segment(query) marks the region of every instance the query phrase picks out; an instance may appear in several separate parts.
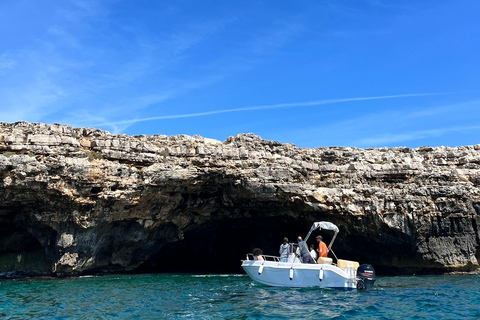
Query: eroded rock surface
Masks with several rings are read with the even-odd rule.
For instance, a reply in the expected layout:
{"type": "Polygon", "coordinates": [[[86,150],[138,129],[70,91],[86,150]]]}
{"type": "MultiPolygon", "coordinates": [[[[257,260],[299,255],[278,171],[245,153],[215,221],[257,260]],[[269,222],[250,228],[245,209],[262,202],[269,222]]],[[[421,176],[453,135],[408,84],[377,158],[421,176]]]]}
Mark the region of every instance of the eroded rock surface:
{"type": "Polygon", "coordinates": [[[363,149],[333,147],[302,149],[293,145],[264,140],[252,134],[239,134],[222,142],[197,136],[138,136],[114,135],[96,129],[22,122],[0,123],[0,272],[4,275],[70,275],[101,272],[150,271],[239,271],[240,259],[254,247],[261,247],[265,253],[275,255],[284,236],[293,240],[299,235],[304,235],[314,221],[327,220],[337,224],[341,231],[333,249],[336,255],[371,264],[382,273],[424,273],[474,270],[478,268],[480,234],[478,229],[480,206],[480,146],[363,149]]]}

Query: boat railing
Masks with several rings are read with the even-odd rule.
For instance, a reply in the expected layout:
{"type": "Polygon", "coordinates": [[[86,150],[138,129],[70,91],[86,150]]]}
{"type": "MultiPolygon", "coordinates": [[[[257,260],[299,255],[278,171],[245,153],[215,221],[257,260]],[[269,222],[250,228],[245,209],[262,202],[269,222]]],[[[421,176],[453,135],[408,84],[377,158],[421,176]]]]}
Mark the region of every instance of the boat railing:
{"type": "MultiPolygon", "coordinates": [[[[264,261],[268,261],[279,262],[280,260],[281,259],[277,256],[266,255],[262,254],[261,256],[263,257],[264,261]]],[[[251,253],[248,253],[246,256],[246,260],[248,261],[255,260],[259,260],[254,258],[256,257],[251,253]]]]}

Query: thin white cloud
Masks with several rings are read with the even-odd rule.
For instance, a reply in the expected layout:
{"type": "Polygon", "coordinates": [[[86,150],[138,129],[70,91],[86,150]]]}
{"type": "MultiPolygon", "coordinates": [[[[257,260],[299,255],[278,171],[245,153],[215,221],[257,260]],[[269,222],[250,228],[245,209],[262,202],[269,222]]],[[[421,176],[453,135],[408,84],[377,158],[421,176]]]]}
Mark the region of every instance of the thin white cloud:
{"type": "Polygon", "coordinates": [[[83,50],[85,49],[81,47],[81,46],[78,41],[73,35],[68,33],[65,29],[59,26],[53,26],[48,29],[48,34],[52,36],[61,43],[65,45],[76,49],[83,50]]]}
{"type": "Polygon", "coordinates": [[[2,107],[0,111],[0,117],[3,121],[12,122],[21,120],[34,121],[39,121],[39,120],[55,111],[55,110],[52,106],[63,97],[64,93],[62,89],[50,81],[48,76],[37,75],[37,77],[26,86],[24,86],[22,94],[13,93],[9,90],[0,89],[0,94],[2,97],[2,107]]]}
{"type": "Polygon", "coordinates": [[[67,2],[58,7],[58,12],[66,19],[71,22],[76,23],[82,22],[88,18],[101,16],[105,17],[108,13],[108,3],[112,1],[93,1],[75,0],[73,1],[67,2]]]}
{"type": "Polygon", "coordinates": [[[7,71],[14,69],[15,66],[17,62],[12,58],[11,59],[11,55],[7,53],[2,53],[4,54],[0,55],[0,75],[4,75],[7,71]]]}
{"type": "MultiPolygon", "coordinates": [[[[137,97],[134,99],[130,99],[116,106],[103,107],[96,109],[88,109],[76,110],[70,113],[59,122],[66,123],[79,127],[90,126],[93,121],[98,123],[107,121],[113,115],[124,115],[129,113],[133,110],[137,110],[149,107],[151,105],[160,103],[165,100],[171,97],[167,94],[162,95],[158,94],[137,97]]],[[[110,131],[114,134],[119,134],[126,130],[133,123],[125,123],[121,124],[110,124],[111,129],[110,131]]]]}
{"type": "Polygon", "coordinates": [[[96,125],[108,125],[131,124],[140,122],[160,120],[174,119],[196,117],[206,116],[225,113],[252,111],[268,109],[288,108],[292,108],[314,106],[324,105],[349,102],[385,99],[402,98],[409,97],[439,95],[445,93],[420,93],[418,94],[413,94],[391,95],[385,96],[363,97],[349,98],[337,99],[317,100],[304,102],[288,103],[247,107],[227,109],[207,111],[194,113],[170,115],[161,116],[117,121],[95,124],[96,125]]]}
{"type": "Polygon", "coordinates": [[[400,108],[379,112],[366,114],[362,116],[339,121],[326,125],[307,128],[291,131],[285,139],[302,140],[302,147],[315,147],[320,145],[331,146],[381,147],[391,145],[399,145],[410,142],[433,138],[443,137],[453,132],[465,134],[480,129],[480,127],[475,125],[478,120],[473,111],[478,109],[480,101],[474,100],[466,102],[418,109],[411,105],[407,108],[400,108]]]}
{"type": "Polygon", "coordinates": [[[480,129],[480,126],[472,125],[467,125],[466,121],[470,120],[475,121],[477,120],[468,115],[466,120],[464,115],[471,114],[468,110],[478,108],[479,101],[471,101],[469,102],[428,108],[421,110],[415,110],[411,112],[388,112],[380,114],[371,114],[367,117],[374,120],[376,123],[389,124],[384,127],[378,126],[372,134],[371,129],[375,127],[373,123],[368,123],[365,118],[352,120],[351,122],[356,123],[363,124],[363,134],[374,135],[354,140],[352,144],[366,147],[371,146],[380,146],[430,138],[444,136],[449,133],[456,132],[466,132],[480,129]],[[449,119],[447,123],[451,125],[441,124],[439,117],[445,119],[449,119]],[[415,128],[422,126],[422,130],[415,130],[415,128]],[[462,123],[462,125],[454,125],[454,123],[462,123]],[[396,120],[392,124],[392,119],[396,120]],[[369,129],[365,128],[369,125],[369,129]]]}
{"type": "Polygon", "coordinates": [[[425,130],[409,131],[404,133],[394,134],[386,133],[382,135],[375,137],[369,137],[358,140],[354,145],[367,146],[378,146],[394,144],[417,140],[443,136],[450,133],[455,132],[480,131],[480,126],[456,126],[454,127],[448,127],[425,130]]]}
{"type": "Polygon", "coordinates": [[[259,36],[254,39],[251,46],[251,49],[254,54],[270,54],[277,51],[286,45],[296,36],[303,31],[304,27],[300,24],[296,23],[290,23],[288,24],[282,23],[271,28],[271,29],[266,31],[265,34],[259,36]]]}

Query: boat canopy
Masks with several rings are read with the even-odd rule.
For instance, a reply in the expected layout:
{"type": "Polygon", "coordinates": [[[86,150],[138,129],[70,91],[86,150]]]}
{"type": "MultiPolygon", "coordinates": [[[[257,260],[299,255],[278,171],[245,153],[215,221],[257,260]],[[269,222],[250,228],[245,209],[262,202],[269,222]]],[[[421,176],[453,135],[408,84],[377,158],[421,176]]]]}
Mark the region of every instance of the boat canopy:
{"type": "Polygon", "coordinates": [[[317,229],[322,230],[320,229],[330,230],[335,231],[333,232],[338,233],[339,231],[338,227],[332,223],[330,222],[322,221],[320,222],[315,222],[312,226],[310,230],[310,232],[312,232],[317,229]]]}
{"type": "Polygon", "coordinates": [[[328,250],[331,250],[331,248],[336,237],[339,231],[338,227],[334,224],[330,222],[324,221],[320,221],[322,222],[316,222],[313,224],[304,241],[306,242],[312,232],[318,229],[320,230],[324,229],[325,230],[330,230],[335,232],[333,237],[329,245],[328,246],[328,250]]]}

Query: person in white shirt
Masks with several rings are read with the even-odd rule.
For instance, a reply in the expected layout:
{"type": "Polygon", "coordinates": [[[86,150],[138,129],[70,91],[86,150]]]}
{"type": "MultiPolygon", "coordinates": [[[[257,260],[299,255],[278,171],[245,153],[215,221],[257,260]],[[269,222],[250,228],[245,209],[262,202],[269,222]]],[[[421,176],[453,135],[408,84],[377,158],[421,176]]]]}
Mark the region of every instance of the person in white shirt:
{"type": "Polygon", "coordinates": [[[313,260],[316,261],[317,259],[317,254],[315,250],[313,245],[310,245],[310,254],[313,260]]]}
{"type": "Polygon", "coordinates": [[[280,251],[279,249],[280,257],[280,261],[283,262],[287,262],[290,250],[290,245],[288,241],[288,238],[284,237],[283,242],[280,246],[280,251]]]}

